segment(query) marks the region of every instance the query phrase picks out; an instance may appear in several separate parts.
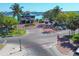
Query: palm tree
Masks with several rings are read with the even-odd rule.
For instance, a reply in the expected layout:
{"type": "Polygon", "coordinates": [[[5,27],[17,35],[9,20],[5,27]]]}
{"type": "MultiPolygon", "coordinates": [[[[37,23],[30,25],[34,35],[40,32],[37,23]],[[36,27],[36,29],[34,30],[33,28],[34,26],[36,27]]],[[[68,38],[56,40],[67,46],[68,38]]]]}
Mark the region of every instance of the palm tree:
{"type": "Polygon", "coordinates": [[[49,18],[51,20],[56,20],[58,14],[62,12],[62,10],[60,9],[63,9],[58,6],[56,6],[52,9],[47,11],[43,14],[44,18],[49,18]]]}
{"type": "Polygon", "coordinates": [[[53,10],[54,14],[55,18],[61,11],[62,13],[61,9],[63,9],[58,6],[57,6],[56,7],[55,6],[53,10]]]}
{"type": "Polygon", "coordinates": [[[17,20],[20,21],[20,18],[23,12],[22,13],[22,8],[24,7],[20,7],[20,5],[16,3],[12,4],[14,5],[11,5],[10,9],[12,9],[13,15],[13,17],[17,16],[17,20]]]}

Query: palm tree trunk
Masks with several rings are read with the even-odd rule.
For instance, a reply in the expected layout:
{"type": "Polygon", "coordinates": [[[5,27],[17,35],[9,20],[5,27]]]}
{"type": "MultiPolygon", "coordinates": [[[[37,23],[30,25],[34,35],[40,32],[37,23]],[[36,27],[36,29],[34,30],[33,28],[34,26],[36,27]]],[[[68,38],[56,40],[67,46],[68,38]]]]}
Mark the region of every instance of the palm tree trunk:
{"type": "Polygon", "coordinates": [[[21,15],[17,14],[17,19],[19,22],[20,24],[20,16],[21,15]]]}

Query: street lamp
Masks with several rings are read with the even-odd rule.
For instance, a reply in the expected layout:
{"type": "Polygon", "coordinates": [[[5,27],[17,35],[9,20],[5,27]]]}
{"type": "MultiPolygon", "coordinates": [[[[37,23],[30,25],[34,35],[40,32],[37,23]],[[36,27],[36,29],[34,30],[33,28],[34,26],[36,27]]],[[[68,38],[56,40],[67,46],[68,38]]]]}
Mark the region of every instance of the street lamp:
{"type": "Polygon", "coordinates": [[[20,50],[18,51],[22,51],[21,40],[20,38],[19,41],[20,47],[19,45],[20,50]]]}

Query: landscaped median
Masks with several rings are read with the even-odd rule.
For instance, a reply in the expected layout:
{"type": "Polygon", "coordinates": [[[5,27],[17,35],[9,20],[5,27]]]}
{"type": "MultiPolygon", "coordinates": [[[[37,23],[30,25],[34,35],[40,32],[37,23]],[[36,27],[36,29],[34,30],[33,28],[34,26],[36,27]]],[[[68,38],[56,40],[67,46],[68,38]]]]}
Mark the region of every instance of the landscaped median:
{"type": "Polygon", "coordinates": [[[25,29],[17,29],[15,30],[11,30],[9,34],[7,35],[10,36],[21,36],[28,33],[27,32],[25,29]]]}
{"type": "MultiPolygon", "coordinates": [[[[12,30],[5,36],[12,36],[10,37],[14,36],[18,36],[16,37],[26,35],[28,34],[28,31],[24,29],[14,29],[16,30],[12,30]]],[[[0,38],[1,39],[0,43],[1,41],[0,45],[0,49],[4,48],[6,45],[6,43],[8,39],[4,38],[0,38]],[[5,43],[5,41],[6,41],[6,42],[5,43]]],[[[3,34],[2,36],[4,36],[3,34]]]]}
{"type": "Polygon", "coordinates": [[[16,29],[18,30],[12,30],[9,34],[9,35],[16,36],[25,34],[25,30],[21,29],[16,29]]]}
{"type": "Polygon", "coordinates": [[[74,34],[76,35],[73,35],[71,39],[75,42],[79,42],[79,34],[74,34]]]}
{"type": "Polygon", "coordinates": [[[59,51],[64,55],[73,55],[76,48],[79,47],[79,34],[75,34],[71,35],[65,35],[61,38],[57,39],[57,43],[56,46],[59,51]]]}

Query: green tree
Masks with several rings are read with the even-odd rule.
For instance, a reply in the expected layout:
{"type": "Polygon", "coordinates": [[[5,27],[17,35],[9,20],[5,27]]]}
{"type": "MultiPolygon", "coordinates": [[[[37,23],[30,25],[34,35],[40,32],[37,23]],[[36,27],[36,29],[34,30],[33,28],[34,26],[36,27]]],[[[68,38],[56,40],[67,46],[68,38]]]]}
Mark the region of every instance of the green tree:
{"type": "Polygon", "coordinates": [[[18,21],[20,21],[20,18],[23,12],[22,13],[22,8],[24,7],[20,7],[20,5],[16,3],[12,5],[11,5],[10,9],[12,9],[13,15],[13,17],[17,16],[18,21]]]}
{"type": "Polygon", "coordinates": [[[1,11],[0,13],[0,27],[4,26],[3,25],[4,15],[1,11]]]}
{"type": "Polygon", "coordinates": [[[77,27],[78,31],[79,34],[79,14],[77,14],[75,18],[74,23],[75,27],[77,27]]]}
{"type": "Polygon", "coordinates": [[[14,26],[18,24],[18,22],[15,18],[7,16],[5,16],[3,22],[4,26],[9,27],[10,27],[14,26]]]}
{"type": "Polygon", "coordinates": [[[78,28],[76,23],[77,23],[78,16],[79,14],[71,12],[70,12],[68,13],[67,14],[67,19],[66,20],[67,28],[71,30],[73,34],[73,31],[75,34],[75,30],[78,28]]]}
{"type": "Polygon", "coordinates": [[[0,34],[3,35],[7,35],[10,30],[16,27],[13,26],[15,26],[19,23],[18,22],[15,18],[7,16],[6,15],[5,17],[3,13],[0,13],[0,34]],[[6,33],[5,34],[5,32],[6,32],[6,33]]]}
{"type": "Polygon", "coordinates": [[[66,23],[67,15],[68,14],[63,13],[59,13],[56,18],[56,21],[59,23],[66,23]]]}
{"type": "Polygon", "coordinates": [[[58,6],[54,7],[53,9],[49,10],[44,13],[44,18],[49,18],[51,20],[55,20],[58,14],[61,13],[61,8],[58,6]]]}

